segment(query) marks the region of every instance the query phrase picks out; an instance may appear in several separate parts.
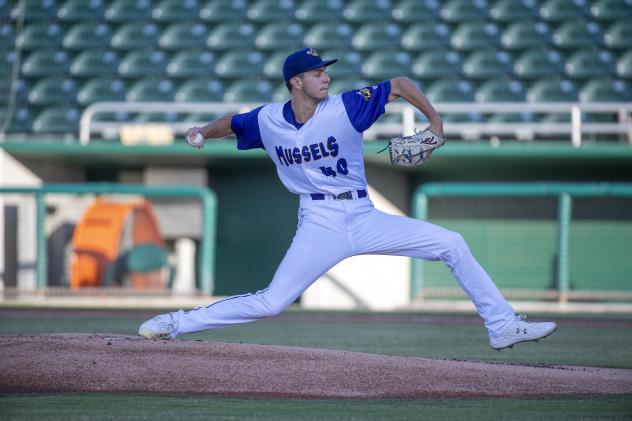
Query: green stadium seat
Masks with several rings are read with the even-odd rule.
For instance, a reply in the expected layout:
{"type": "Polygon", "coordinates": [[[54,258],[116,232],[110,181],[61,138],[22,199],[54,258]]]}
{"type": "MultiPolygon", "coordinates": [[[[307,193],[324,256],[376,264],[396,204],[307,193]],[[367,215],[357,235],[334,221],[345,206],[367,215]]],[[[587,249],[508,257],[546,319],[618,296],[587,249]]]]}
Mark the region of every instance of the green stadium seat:
{"type": "Polygon", "coordinates": [[[112,36],[110,29],[106,24],[98,24],[94,22],[87,22],[85,23],[78,23],[71,27],[63,39],[63,47],[68,50],[101,49],[109,47],[110,40],[112,36]]]}
{"type": "Polygon", "coordinates": [[[487,122],[492,123],[529,123],[534,122],[535,118],[533,113],[527,112],[523,112],[521,113],[498,113],[493,115],[487,119],[487,122]]]}
{"type": "Polygon", "coordinates": [[[32,128],[33,132],[40,134],[65,134],[78,133],[80,113],[76,108],[70,107],[57,107],[50,107],[43,110],[34,118],[32,128]]]}
{"type": "Polygon", "coordinates": [[[393,7],[391,13],[393,20],[399,23],[410,24],[426,20],[426,21],[438,18],[440,8],[439,3],[431,1],[422,2],[418,0],[403,0],[393,7]]]}
{"type": "Polygon", "coordinates": [[[34,51],[22,62],[21,73],[23,77],[30,78],[38,78],[50,76],[62,76],[67,73],[70,64],[68,54],[64,51],[60,51],[48,49],[34,51]]]}
{"type": "Polygon", "coordinates": [[[565,0],[548,0],[540,6],[539,12],[542,19],[549,22],[559,22],[578,19],[587,16],[589,11],[586,2],[582,0],[577,1],[565,0]]]}
{"type": "Polygon", "coordinates": [[[248,4],[244,1],[226,0],[211,0],[201,7],[199,14],[200,19],[206,22],[213,23],[221,23],[241,21],[245,19],[248,4]]]}
{"type": "Polygon", "coordinates": [[[506,51],[492,50],[479,50],[469,55],[463,63],[463,73],[467,78],[476,80],[489,79],[505,76],[512,72],[513,64],[510,56],[506,51]]]}
{"type": "Polygon", "coordinates": [[[172,81],[168,79],[143,79],[132,85],[126,94],[126,102],[173,102],[175,89],[172,81]]]}
{"type": "MultiPolygon", "coordinates": [[[[7,133],[26,133],[31,132],[32,128],[32,115],[31,110],[27,107],[20,107],[15,109],[9,125],[6,130],[7,133]]],[[[5,116],[8,111],[6,108],[0,108],[0,121],[4,121],[5,116]]]]}
{"type": "Polygon", "coordinates": [[[105,14],[105,6],[103,0],[68,0],[61,5],[57,12],[57,17],[60,21],[72,23],[75,22],[86,22],[90,21],[95,22],[102,22],[105,14]]]}
{"type": "Polygon", "coordinates": [[[175,55],[168,63],[166,69],[166,74],[172,78],[188,78],[205,77],[212,74],[215,62],[215,57],[213,53],[205,50],[191,50],[187,51],[183,51],[175,55]]]}
{"type": "Polygon", "coordinates": [[[13,26],[7,23],[0,25],[0,51],[7,51],[13,49],[15,41],[15,32],[13,26]]]}
{"type": "Polygon", "coordinates": [[[353,33],[353,29],[348,24],[342,23],[326,22],[328,23],[317,23],[309,30],[307,32],[304,38],[304,44],[313,48],[320,49],[335,49],[348,48],[351,43],[351,37],[353,33]]]}
{"type": "Polygon", "coordinates": [[[491,80],[484,83],[478,88],[475,94],[475,100],[482,103],[489,102],[522,102],[526,100],[526,94],[524,86],[519,81],[508,79],[500,79],[496,80],[491,80]]]}
{"type": "Polygon", "coordinates": [[[174,23],[167,27],[161,34],[159,38],[158,44],[160,48],[167,50],[202,49],[206,44],[207,32],[206,25],[200,24],[192,24],[188,22],[181,22],[177,23],[174,23]]]}
{"type": "Polygon", "coordinates": [[[25,26],[23,30],[16,38],[16,44],[23,50],[27,50],[27,51],[46,48],[58,48],[61,44],[63,36],[63,32],[60,26],[54,23],[33,23],[25,26]]]}
{"type": "Polygon", "coordinates": [[[437,48],[443,48],[449,45],[451,32],[448,26],[442,23],[430,22],[420,23],[411,25],[403,34],[401,40],[401,45],[404,50],[419,52],[437,48]]]}
{"type": "MultiPolygon", "coordinates": [[[[25,0],[25,11],[24,18],[25,22],[37,22],[52,21],[57,18],[58,5],[52,0],[25,0]]],[[[19,2],[13,1],[14,6],[11,11],[11,20],[17,20],[20,12],[19,6],[19,2]]]]}
{"type": "Polygon", "coordinates": [[[258,77],[262,72],[264,63],[262,54],[257,51],[232,51],[223,55],[218,61],[215,68],[216,75],[222,78],[249,78],[258,77]]]}
{"type": "Polygon", "coordinates": [[[88,50],[82,52],[75,58],[70,66],[70,73],[73,77],[80,78],[91,78],[112,76],[116,74],[118,69],[119,61],[118,55],[114,51],[100,50],[88,50]]]}
{"type": "Polygon", "coordinates": [[[294,16],[299,22],[312,23],[336,21],[342,19],[342,2],[338,0],[331,0],[324,2],[320,0],[306,0],[298,6],[294,14],[294,16]]]}
{"type": "Polygon", "coordinates": [[[150,0],[116,0],[109,4],[105,11],[105,20],[109,22],[118,23],[123,23],[142,22],[147,21],[151,18],[152,4],[150,0]]]}
{"type": "Polygon", "coordinates": [[[556,76],[560,76],[562,71],[562,55],[556,50],[538,48],[524,52],[515,60],[514,69],[514,74],[521,79],[535,79],[556,76]]]}
{"type": "Polygon", "coordinates": [[[166,112],[162,113],[158,112],[153,112],[151,113],[144,113],[138,114],[134,120],[135,122],[150,123],[170,123],[177,122],[181,120],[180,114],[173,112],[166,112]]]}
{"type": "Polygon", "coordinates": [[[129,113],[120,111],[116,112],[109,113],[105,112],[100,112],[93,115],[92,121],[99,122],[108,122],[123,123],[132,121],[132,117],[129,113]]]}
{"type": "Polygon", "coordinates": [[[214,113],[193,113],[186,115],[183,119],[183,121],[189,122],[193,125],[199,126],[204,125],[221,117],[226,114],[214,113]]]}
{"type": "Polygon", "coordinates": [[[197,0],[163,0],[153,8],[151,15],[154,20],[161,23],[184,22],[193,22],[197,20],[199,7],[197,0]]]}
{"type": "Polygon", "coordinates": [[[352,38],[352,45],[355,50],[362,51],[373,51],[379,49],[385,49],[400,45],[401,37],[401,31],[398,25],[394,24],[381,24],[367,23],[356,30],[352,38]]]}
{"type": "Polygon", "coordinates": [[[442,50],[431,50],[423,53],[412,63],[412,74],[417,78],[425,80],[428,79],[436,79],[457,78],[461,76],[462,60],[459,54],[453,51],[440,49],[442,50]]]}
{"type": "Polygon", "coordinates": [[[304,35],[303,27],[299,24],[280,22],[269,23],[260,30],[257,35],[254,42],[257,49],[265,51],[294,50],[300,49],[303,45],[302,42],[304,35]]]}
{"type": "Polygon", "coordinates": [[[615,62],[614,58],[610,52],[606,50],[600,51],[591,49],[589,50],[580,50],[575,52],[568,58],[564,67],[566,75],[573,79],[577,79],[606,78],[611,76],[614,71],[615,62]]]}
{"type": "Polygon", "coordinates": [[[515,22],[506,28],[501,37],[501,43],[503,47],[508,50],[523,50],[537,48],[550,42],[551,36],[550,31],[547,25],[541,22],[528,21],[515,22]]]}
{"type": "Polygon", "coordinates": [[[576,102],[578,98],[578,91],[574,84],[570,81],[565,79],[546,78],[535,81],[529,88],[527,92],[527,101],[531,103],[548,102],[576,102]]]}
{"type": "Polygon", "coordinates": [[[595,79],[587,82],[583,85],[579,94],[579,100],[582,102],[626,102],[632,100],[632,92],[629,87],[622,80],[614,79],[595,79]]]}
{"type": "Polygon", "coordinates": [[[111,101],[115,102],[124,101],[127,89],[125,82],[119,79],[103,78],[96,78],[86,82],[79,91],[77,95],[77,101],[81,106],[86,106],[95,102],[106,101],[111,101]]]}
{"type": "Polygon", "coordinates": [[[494,48],[498,46],[500,35],[499,29],[495,24],[478,21],[474,22],[464,22],[460,24],[452,34],[450,41],[452,48],[458,51],[472,51],[482,49],[494,48]]]}
{"type": "Polygon", "coordinates": [[[503,24],[507,24],[520,21],[529,21],[535,19],[538,13],[534,5],[535,3],[530,1],[502,0],[497,0],[491,7],[489,13],[492,19],[497,22],[503,24]]]}
{"type": "Polygon", "coordinates": [[[343,16],[346,21],[355,24],[363,24],[367,22],[383,22],[389,20],[391,12],[390,7],[390,2],[387,0],[354,0],[343,9],[343,16]]]}
{"type": "Polygon", "coordinates": [[[603,38],[605,44],[608,48],[618,50],[627,50],[632,49],[632,26],[629,19],[626,21],[618,21],[611,25],[606,31],[603,38]]]}
{"type": "Polygon", "coordinates": [[[289,100],[290,100],[290,94],[286,86],[284,85],[280,85],[273,93],[272,97],[272,101],[275,102],[283,102],[283,103],[289,100]]]}
{"type": "Polygon", "coordinates": [[[160,76],[165,72],[167,63],[165,53],[160,50],[144,50],[129,52],[121,61],[118,68],[118,75],[125,78],[141,78],[151,76],[160,76]]]}
{"type": "MultiPolygon", "coordinates": [[[[345,79],[357,77],[360,73],[363,60],[361,54],[352,50],[328,50],[321,55],[325,59],[338,59],[339,61],[327,68],[327,72],[331,76],[333,80],[340,79],[345,79]]],[[[281,67],[277,68],[277,73],[280,72],[281,67]]]]}
{"type": "Polygon", "coordinates": [[[75,81],[71,79],[64,79],[56,77],[40,79],[31,89],[28,96],[28,102],[32,105],[40,107],[41,106],[48,106],[52,105],[73,103],[76,101],[77,89],[75,81]]]}
{"type": "Polygon", "coordinates": [[[225,23],[219,25],[211,31],[207,39],[207,46],[214,50],[223,50],[246,49],[254,47],[255,30],[252,24],[244,23],[240,24],[230,23],[225,23]]]}
{"type": "Polygon", "coordinates": [[[253,80],[239,80],[230,85],[227,89],[224,95],[224,101],[229,103],[240,102],[262,103],[271,101],[273,90],[271,84],[267,81],[261,80],[257,81],[253,80]]]}
{"type": "Polygon", "coordinates": [[[265,77],[271,79],[278,79],[281,77],[283,64],[287,55],[293,51],[291,50],[284,51],[280,51],[274,54],[267,59],[264,64],[262,72],[265,77]]]}
{"type": "Polygon", "coordinates": [[[598,0],[591,5],[590,10],[591,15],[596,19],[600,21],[611,21],[627,19],[632,19],[632,2],[628,0],[598,0]]]}
{"type": "MultiPolygon", "coordinates": [[[[26,104],[28,97],[28,93],[30,92],[29,85],[25,80],[21,79],[17,79],[15,82],[15,102],[19,105],[26,104]]],[[[10,78],[0,78],[0,107],[5,107],[8,105],[10,98],[9,94],[11,89],[12,81],[10,78]]]]}
{"type": "Polygon", "coordinates": [[[409,53],[393,50],[388,51],[379,51],[372,54],[366,59],[362,65],[362,75],[366,78],[373,81],[379,81],[389,79],[400,76],[409,76],[411,67],[411,59],[409,53]]]}
{"type": "Polygon", "coordinates": [[[175,97],[175,102],[220,102],[223,100],[224,88],[221,82],[215,79],[202,78],[200,79],[191,79],[186,82],[176,90],[175,97]]]}
{"type": "Polygon", "coordinates": [[[480,2],[468,0],[451,0],[441,6],[440,16],[446,21],[452,24],[456,24],[471,21],[479,21],[487,18],[488,13],[485,8],[485,2],[480,2]]]}
{"type": "Polygon", "coordinates": [[[114,49],[125,50],[129,50],[150,48],[156,45],[160,34],[159,28],[155,24],[144,22],[130,22],[122,25],[115,31],[111,39],[111,45],[114,49]]]}
{"type": "Polygon", "coordinates": [[[586,48],[592,45],[596,46],[601,43],[602,35],[599,27],[595,22],[577,21],[572,22],[567,22],[563,24],[554,31],[552,38],[553,43],[557,48],[564,49],[571,49],[586,48]]]}
{"type": "Polygon", "coordinates": [[[258,24],[264,24],[275,21],[280,21],[289,22],[293,19],[294,13],[294,3],[290,0],[258,0],[248,8],[246,15],[247,19],[258,24]]]}
{"type": "Polygon", "coordinates": [[[474,102],[474,89],[472,85],[468,80],[462,79],[441,79],[431,84],[427,89],[425,93],[429,100],[433,102],[474,102]]]}
{"type": "Polygon", "coordinates": [[[621,57],[617,63],[616,70],[617,75],[622,78],[632,80],[632,50],[627,52],[621,57]]]}
{"type": "Polygon", "coordinates": [[[363,88],[367,86],[371,86],[371,82],[367,80],[358,78],[354,78],[352,79],[338,79],[332,80],[329,86],[329,94],[334,95],[339,94],[343,92],[353,91],[355,89],[359,89],[363,88]]]}

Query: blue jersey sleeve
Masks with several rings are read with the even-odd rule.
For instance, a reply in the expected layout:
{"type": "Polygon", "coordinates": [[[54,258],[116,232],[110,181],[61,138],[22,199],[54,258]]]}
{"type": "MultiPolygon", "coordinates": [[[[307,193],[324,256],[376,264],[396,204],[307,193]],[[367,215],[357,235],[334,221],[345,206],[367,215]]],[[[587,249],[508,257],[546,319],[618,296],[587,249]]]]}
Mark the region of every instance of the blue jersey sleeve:
{"type": "Polygon", "coordinates": [[[239,150],[245,150],[259,148],[264,149],[263,143],[261,137],[258,121],[258,114],[263,106],[246,113],[234,115],[231,120],[231,129],[237,138],[237,146],[239,150]]]}
{"type": "Polygon", "coordinates": [[[385,106],[388,102],[388,98],[390,94],[391,88],[390,79],[375,85],[357,90],[346,92],[342,94],[342,99],[348,116],[354,128],[361,133],[367,130],[385,111],[385,106]]]}

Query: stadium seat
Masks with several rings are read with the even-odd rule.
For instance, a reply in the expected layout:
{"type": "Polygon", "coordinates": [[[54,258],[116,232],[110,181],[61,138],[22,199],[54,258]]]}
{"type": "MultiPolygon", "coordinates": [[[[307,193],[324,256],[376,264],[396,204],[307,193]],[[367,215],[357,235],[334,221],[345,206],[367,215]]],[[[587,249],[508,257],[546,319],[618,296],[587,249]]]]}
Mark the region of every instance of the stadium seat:
{"type": "Polygon", "coordinates": [[[494,123],[532,123],[535,119],[533,113],[527,112],[520,113],[498,113],[493,115],[487,119],[487,122],[494,123]]]}
{"type": "Polygon", "coordinates": [[[327,23],[320,23],[316,24],[309,30],[307,32],[304,38],[304,45],[319,49],[335,49],[346,48],[350,46],[353,32],[352,28],[348,24],[331,22],[327,23]]]}
{"type": "Polygon", "coordinates": [[[320,0],[306,0],[298,6],[294,13],[296,20],[307,23],[313,23],[335,21],[342,19],[342,1],[338,0],[333,0],[324,2],[320,0]]]}
{"type": "Polygon", "coordinates": [[[152,9],[151,17],[157,22],[163,23],[182,22],[188,22],[189,24],[197,20],[199,7],[197,0],[163,0],[152,9]]]}
{"type": "Polygon", "coordinates": [[[329,88],[329,93],[332,95],[363,88],[372,85],[368,80],[357,78],[350,78],[348,79],[336,79],[331,81],[329,88]]]}
{"type": "Polygon", "coordinates": [[[33,121],[32,130],[36,133],[55,134],[72,133],[76,133],[78,130],[80,114],[76,108],[70,107],[69,108],[56,106],[58,107],[50,107],[43,110],[37,115],[33,121]]]}
{"type": "Polygon", "coordinates": [[[387,0],[354,0],[343,8],[343,16],[345,20],[353,24],[363,24],[367,22],[381,22],[388,21],[391,13],[390,8],[390,2],[387,0]]]}
{"type": "Polygon", "coordinates": [[[286,86],[285,85],[281,85],[273,92],[272,97],[272,101],[275,102],[283,102],[283,103],[289,100],[290,100],[290,94],[286,86]]]}
{"type": "Polygon", "coordinates": [[[22,76],[29,78],[38,78],[50,76],[63,76],[67,71],[69,67],[69,58],[67,53],[64,51],[46,49],[34,51],[23,61],[21,71],[22,76]]]}
{"type": "Polygon", "coordinates": [[[145,79],[137,82],[129,88],[126,94],[126,102],[171,102],[174,98],[174,86],[173,82],[167,79],[145,79]]]}
{"type": "Polygon", "coordinates": [[[186,78],[205,77],[213,74],[215,61],[215,57],[213,53],[205,50],[190,50],[188,51],[183,51],[177,54],[171,59],[167,65],[166,70],[167,75],[172,78],[186,78]]]}
{"type": "Polygon", "coordinates": [[[617,63],[616,70],[617,75],[622,78],[632,80],[632,50],[626,53],[621,57],[617,63]]]}
{"type": "Polygon", "coordinates": [[[616,79],[594,79],[596,80],[591,80],[584,84],[579,94],[579,100],[582,102],[626,102],[632,100],[632,93],[629,87],[623,81],[616,79]]]}
{"type": "MultiPolygon", "coordinates": [[[[58,6],[54,0],[25,0],[25,11],[24,18],[25,22],[41,22],[52,21],[57,18],[57,14],[58,6]]],[[[19,2],[13,1],[14,6],[11,12],[11,20],[17,20],[20,12],[19,6],[19,2]]]]}
{"type": "Polygon", "coordinates": [[[548,0],[540,6],[539,12],[542,19],[548,22],[559,22],[578,19],[587,16],[589,11],[585,0],[580,0],[574,1],[568,0],[548,0]]]}
{"type": "Polygon", "coordinates": [[[191,125],[197,125],[199,126],[204,125],[216,119],[221,117],[226,114],[214,113],[192,113],[185,116],[182,121],[185,121],[191,123],[191,125]]]}
{"type": "Polygon", "coordinates": [[[496,50],[479,50],[469,55],[465,60],[463,64],[463,74],[467,77],[474,80],[489,79],[505,76],[511,73],[513,65],[511,58],[507,52],[496,50]]]}
{"type": "Polygon", "coordinates": [[[433,20],[438,18],[440,8],[439,3],[431,1],[424,2],[417,0],[403,0],[392,8],[391,17],[397,22],[407,24],[426,20],[427,21],[433,20]]]}
{"type": "Polygon", "coordinates": [[[248,4],[244,1],[226,0],[211,0],[201,7],[199,14],[200,19],[206,22],[214,23],[237,22],[245,19],[248,4]]]}
{"type": "Polygon", "coordinates": [[[600,0],[591,5],[590,10],[591,15],[596,19],[600,21],[612,21],[626,19],[632,18],[632,2],[628,0],[600,0]]]}
{"type": "Polygon", "coordinates": [[[611,53],[606,50],[597,51],[589,48],[589,50],[579,50],[572,54],[568,59],[564,67],[566,75],[573,79],[577,79],[606,78],[611,76],[614,71],[615,61],[611,53]]]}
{"type": "MultiPolygon", "coordinates": [[[[21,79],[17,79],[15,82],[15,102],[18,106],[25,105],[28,99],[28,95],[30,91],[30,86],[25,80],[21,79]]],[[[8,104],[10,99],[9,94],[11,89],[12,81],[10,78],[0,78],[0,93],[2,93],[0,96],[0,107],[6,107],[8,104]]]]}
{"type": "Polygon", "coordinates": [[[489,13],[492,19],[497,22],[503,24],[508,24],[514,22],[535,20],[537,14],[537,10],[534,6],[534,2],[527,1],[505,0],[498,0],[491,6],[489,13]]]}
{"type": "Polygon", "coordinates": [[[456,78],[461,77],[462,60],[459,54],[453,51],[440,49],[442,50],[433,50],[422,53],[412,64],[412,74],[417,78],[425,80],[427,79],[456,78]]]}
{"type": "Polygon", "coordinates": [[[526,51],[517,58],[514,65],[514,74],[521,79],[535,79],[549,77],[560,76],[562,69],[562,58],[560,54],[557,50],[539,48],[526,51]]]}
{"type": "Polygon", "coordinates": [[[201,49],[205,47],[207,35],[208,35],[206,25],[200,24],[192,24],[189,22],[180,22],[178,23],[174,23],[167,27],[161,34],[158,41],[159,48],[167,50],[201,49]]]}
{"type": "Polygon", "coordinates": [[[526,97],[524,86],[519,81],[508,79],[500,79],[498,80],[491,80],[486,82],[478,88],[475,94],[475,100],[478,102],[521,102],[525,101],[526,97]]]}
{"type": "Polygon", "coordinates": [[[352,45],[355,50],[362,51],[373,51],[379,49],[386,49],[391,48],[400,44],[401,36],[401,31],[398,25],[394,24],[382,24],[366,23],[356,30],[352,38],[352,45]]]}
{"type": "Polygon", "coordinates": [[[264,24],[275,21],[280,22],[289,22],[293,19],[294,13],[294,3],[290,0],[258,0],[248,8],[246,15],[247,19],[257,24],[264,24]]]}
{"type": "Polygon", "coordinates": [[[238,80],[228,87],[224,95],[224,101],[229,103],[238,102],[245,102],[262,103],[270,101],[273,93],[271,84],[267,81],[243,80],[238,80]]]}
{"type": "Polygon", "coordinates": [[[362,65],[362,76],[367,79],[377,82],[399,76],[409,76],[411,67],[411,59],[408,53],[394,50],[386,51],[379,51],[372,54],[366,59],[362,65]]]}
{"type": "Polygon", "coordinates": [[[602,37],[599,26],[595,22],[576,21],[572,22],[567,22],[558,27],[554,32],[552,37],[553,43],[557,48],[569,50],[571,49],[586,48],[600,44],[602,37]]]}
{"type": "Polygon", "coordinates": [[[135,122],[148,123],[172,123],[181,120],[180,115],[174,112],[166,112],[162,113],[158,112],[153,112],[151,113],[142,113],[137,115],[134,119],[135,122]]]}
{"type": "Polygon", "coordinates": [[[71,27],[63,38],[63,47],[68,50],[99,49],[103,49],[108,47],[112,36],[110,28],[104,24],[98,24],[94,22],[88,22],[84,23],[78,23],[71,27]]]}
{"type": "Polygon", "coordinates": [[[263,62],[263,55],[257,51],[232,51],[225,54],[219,59],[215,68],[215,73],[222,78],[249,78],[258,77],[262,72],[264,63],[263,62]]]}
{"type": "Polygon", "coordinates": [[[427,89],[425,93],[429,100],[433,102],[474,102],[474,90],[472,85],[468,80],[462,79],[441,79],[431,84],[427,89]]]}
{"type": "Polygon", "coordinates": [[[221,82],[215,79],[201,78],[199,79],[191,79],[186,82],[176,90],[175,97],[175,102],[220,102],[223,100],[224,88],[221,82]]]}
{"type": "MultiPolygon", "coordinates": [[[[321,54],[324,59],[336,59],[340,60],[332,66],[328,67],[327,71],[333,80],[357,77],[360,73],[363,60],[361,54],[352,50],[329,50],[321,54]]],[[[281,67],[276,68],[278,74],[280,71],[281,67]]]]}
{"type": "Polygon", "coordinates": [[[163,74],[165,70],[167,62],[165,52],[158,50],[146,50],[141,51],[133,51],[128,53],[121,61],[118,68],[118,75],[125,78],[141,78],[151,76],[159,76],[163,74]]]}
{"type": "Polygon", "coordinates": [[[130,113],[120,111],[118,112],[99,112],[93,115],[92,121],[99,122],[110,122],[121,123],[133,121],[130,113]]]}
{"type": "Polygon", "coordinates": [[[504,48],[508,50],[523,50],[540,47],[550,42],[551,35],[548,26],[542,22],[524,21],[512,23],[502,34],[501,39],[501,43],[504,48]]]}
{"type": "Polygon", "coordinates": [[[630,20],[625,21],[618,21],[611,25],[606,31],[603,38],[605,45],[609,48],[617,50],[627,50],[632,49],[632,25],[630,25],[630,20]]]}
{"type": "Polygon", "coordinates": [[[72,23],[77,22],[102,22],[105,12],[105,6],[103,0],[68,0],[57,10],[57,17],[60,21],[72,23]]]}
{"type": "Polygon", "coordinates": [[[478,21],[474,22],[465,22],[460,24],[452,34],[450,41],[452,48],[458,51],[470,51],[497,47],[499,43],[499,29],[495,24],[478,21]]]}
{"type": "Polygon", "coordinates": [[[114,49],[127,50],[151,48],[156,45],[160,33],[158,28],[155,24],[139,22],[131,22],[122,25],[116,30],[111,39],[111,45],[114,49]]]}
{"type": "Polygon", "coordinates": [[[451,0],[441,6],[440,16],[446,21],[452,24],[456,24],[471,21],[480,21],[487,18],[487,12],[485,9],[485,2],[466,0],[451,0]]]}
{"type": "Polygon", "coordinates": [[[28,96],[28,102],[32,105],[40,107],[60,104],[74,103],[76,101],[77,87],[75,81],[71,79],[64,79],[56,77],[40,79],[31,89],[28,96]]]}
{"type": "Polygon", "coordinates": [[[267,59],[264,64],[262,72],[265,77],[271,79],[278,79],[281,77],[283,64],[287,55],[291,53],[291,50],[287,50],[285,51],[281,51],[274,54],[267,59]]]}
{"type": "Polygon", "coordinates": [[[16,38],[16,44],[23,50],[27,50],[27,51],[46,48],[57,48],[61,44],[63,36],[63,32],[60,26],[54,23],[32,23],[25,26],[23,30],[16,38]]]}
{"type": "Polygon", "coordinates": [[[207,39],[207,46],[214,50],[223,50],[246,49],[254,47],[255,30],[252,24],[244,23],[239,24],[233,23],[225,23],[219,25],[211,31],[207,39]]]}
{"type": "Polygon", "coordinates": [[[578,98],[578,91],[574,84],[570,80],[562,79],[544,78],[533,83],[527,91],[527,101],[531,103],[546,102],[576,102],[578,98]]]}
{"type": "Polygon", "coordinates": [[[259,31],[254,41],[257,49],[267,51],[292,50],[297,50],[303,46],[302,41],[304,36],[304,32],[301,25],[293,23],[289,24],[285,22],[274,22],[268,24],[259,31]]]}
{"type": "Polygon", "coordinates": [[[7,51],[12,49],[14,45],[15,41],[15,32],[13,26],[7,23],[0,25],[0,51],[7,51]]]}
{"type": "MultiPolygon", "coordinates": [[[[31,132],[32,128],[32,114],[31,110],[27,107],[19,107],[14,110],[13,115],[9,124],[6,130],[7,133],[26,133],[31,132]]],[[[0,122],[4,121],[5,115],[8,111],[6,108],[0,108],[0,122]]]]}
{"type": "Polygon", "coordinates": [[[104,50],[89,50],[82,52],[75,58],[70,66],[70,73],[73,77],[80,78],[89,78],[113,76],[117,73],[119,63],[119,59],[116,52],[104,50]]]}
{"type": "Polygon", "coordinates": [[[150,0],[116,0],[109,4],[105,11],[105,21],[116,23],[136,22],[138,23],[147,21],[151,18],[152,4],[150,0]]]}
{"type": "Polygon", "coordinates": [[[449,45],[450,39],[450,30],[447,25],[440,23],[417,23],[409,27],[403,34],[401,40],[401,45],[405,50],[418,52],[425,51],[436,48],[443,48],[449,45]]]}
{"type": "Polygon", "coordinates": [[[126,93],[126,83],[119,79],[103,78],[97,78],[87,81],[79,91],[77,95],[77,102],[83,106],[86,106],[92,103],[102,101],[124,101],[126,93]]]}

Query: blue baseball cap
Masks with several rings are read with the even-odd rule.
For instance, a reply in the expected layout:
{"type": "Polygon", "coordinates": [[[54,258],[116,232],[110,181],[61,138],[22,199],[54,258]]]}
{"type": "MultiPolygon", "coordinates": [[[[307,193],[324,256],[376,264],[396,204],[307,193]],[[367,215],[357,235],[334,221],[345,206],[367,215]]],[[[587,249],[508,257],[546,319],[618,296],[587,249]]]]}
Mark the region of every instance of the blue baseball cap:
{"type": "Polygon", "coordinates": [[[283,67],[283,75],[286,82],[295,76],[301,73],[332,64],[338,61],[337,59],[329,60],[322,60],[317,51],[311,48],[305,48],[289,55],[285,60],[283,67]]]}

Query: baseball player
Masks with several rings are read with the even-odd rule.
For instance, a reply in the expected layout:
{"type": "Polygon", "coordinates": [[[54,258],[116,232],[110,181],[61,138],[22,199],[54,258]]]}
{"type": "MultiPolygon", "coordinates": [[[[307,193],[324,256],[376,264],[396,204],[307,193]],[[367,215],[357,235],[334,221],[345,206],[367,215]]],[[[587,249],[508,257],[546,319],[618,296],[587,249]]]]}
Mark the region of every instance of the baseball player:
{"type": "Polygon", "coordinates": [[[328,91],[330,79],[326,69],[338,60],[323,60],[314,49],[306,48],[289,55],[284,62],[283,76],[291,95],[291,101],[267,104],[246,113],[222,117],[202,127],[192,127],[187,132],[187,142],[194,147],[203,147],[204,139],[219,138],[232,133],[236,135],[238,150],[263,148],[275,164],[280,180],[289,191],[300,197],[297,231],[269,286],[254,293],[232,296],[204,307],[158,315],[140,326],[139,335],[149,339],[171,339],[187,333],[220,328],[239,323],[250,322],[277,315],[290,305],[316,280],[343,259],[360,254],[396,255],[443,262],[473,302],[488,331],[490,346],[495,349],[510,347],[519,342],[538,340],[551,334],[557,328],[553,322],[537,323],[527,322],[524,315],[516,316],[512,307],[502,296],[492,280],[475,259],[461,235],[428,222],[381,212],[375,208],[368,194],[363,159],[363,134],[385,111],[385,104],[401,97],[422,112],[429,119],[431,132],[443,137],[442,119],[424,95],[408,78],[399,77],[365,88],[331,96],[328,91]]]}

